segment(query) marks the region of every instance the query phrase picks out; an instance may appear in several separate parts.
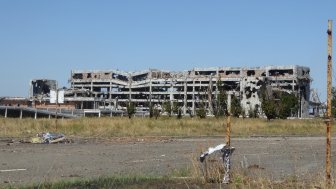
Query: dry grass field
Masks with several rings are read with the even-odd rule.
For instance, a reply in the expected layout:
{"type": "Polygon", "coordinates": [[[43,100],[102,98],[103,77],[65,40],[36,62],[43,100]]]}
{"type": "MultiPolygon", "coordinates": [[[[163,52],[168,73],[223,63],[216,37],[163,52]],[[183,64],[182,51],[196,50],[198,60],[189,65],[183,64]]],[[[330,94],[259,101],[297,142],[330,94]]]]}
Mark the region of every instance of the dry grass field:
{"type": "MultiPolygon", "coordinates": [[[[189,118],[177,119],[174,117],[161,117],[157,119],[141,118],[136,118],[129,119],[125,117],[118,117],[108,118],[91,118],[69,119],[60,120],[50,119],[20,119],[0,118],[0,128],[1,130],[0,137],[22,137],[34,135],[41,132],[60,132],[70,136],[107,138],[114,137],[160,136],[174,136],[181,137],[204,136],[220,136],[225,134],[226,118],[208,118],[204,119],[194,118],[189,118]]],[[[234,118],[232,121],[232,137],[238,137],[261,136],[323,136],[325,133],[325,125],[322,119],[318,119],[274,120],[268,121],[264,119],[250,119],[234,118]]]]}

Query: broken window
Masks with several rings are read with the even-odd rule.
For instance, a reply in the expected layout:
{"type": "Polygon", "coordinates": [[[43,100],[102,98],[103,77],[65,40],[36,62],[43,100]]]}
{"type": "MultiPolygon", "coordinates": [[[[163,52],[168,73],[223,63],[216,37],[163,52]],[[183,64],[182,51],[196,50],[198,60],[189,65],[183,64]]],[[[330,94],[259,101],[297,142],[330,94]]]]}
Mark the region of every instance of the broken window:
{"type": "Polygon", "coordinates": [[[196,71],[196,75],[216,75],[216,71],[196,71]]]}
{"type": "Polygon", "coordinates": [[[148,77],[148,73],[144,73],[146,74],[137,75],[132,77],[132,80],[135,81],[142,81],[147,79],[148,77]]]}
{"type": "Polygon", "coordinates": [[[228,70],[230,71],[226,71],[226,75],[239,75],[240,73],[240,71],[238,70],[228,70]]]}
{"type": "Polygon", "coordinates": [[[286,76],[293,75],[293,69],[278,69],[276,70],[269,70],[269,76],[275,76],[277,77],[282,76],[286,76]]]}
{"type": "Polygon", "coordinates": [[[77,74],[73,74],[73,79],[83,79],[83,74],[79,73],[75,73],[77,74]]]}
{"type": "Polygon", "coordinates": [[[248,70],[247,72],[247,76],[254,76],[255,75],[255,71],[253,70],[248,70]]]}
{"type": "Polygon", "coordinates": [[[117,79],[122,81],[126,81],[127,82],[128,81],[128,77],[123,75],[115,74],[113,72],[112,77],[113,79],[117,79]]]}

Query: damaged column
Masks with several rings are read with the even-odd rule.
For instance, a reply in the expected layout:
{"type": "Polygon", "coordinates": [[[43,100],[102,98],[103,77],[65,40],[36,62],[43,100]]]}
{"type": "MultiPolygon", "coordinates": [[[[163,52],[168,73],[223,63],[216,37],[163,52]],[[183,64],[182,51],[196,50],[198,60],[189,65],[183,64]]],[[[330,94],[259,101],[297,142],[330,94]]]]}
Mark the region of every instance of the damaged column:
{"type": "Polygon", "coordinates": [[[186,115],[187,107],[187,77],[185,73],[184,82],[184,102],[183,111],[183,115],[186,115]]]}
{"type": "Polygon", "coordinates": [[[212,97],[213,87],[212,74],[210,74],[209,79],[208,94],[208,103],[209,111],[209,115],[213,115],[213,110],[212,97]]]}

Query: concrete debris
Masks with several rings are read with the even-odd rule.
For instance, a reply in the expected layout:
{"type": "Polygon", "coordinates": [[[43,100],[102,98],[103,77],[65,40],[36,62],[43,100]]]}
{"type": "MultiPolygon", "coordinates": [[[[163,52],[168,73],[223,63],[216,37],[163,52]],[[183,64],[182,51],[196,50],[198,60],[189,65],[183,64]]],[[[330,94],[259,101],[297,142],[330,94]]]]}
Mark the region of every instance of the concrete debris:
{"type": "Polygon", "coordinates": [[[69,142],[68,138],[67,140],[64,134],[58,133],[52,133],[46,132],[48,133],[40,133],[36,135],[38,136],[31,138],[30,142],[33,143],[47,144],[54,143],[69,143],[69,142]]]}

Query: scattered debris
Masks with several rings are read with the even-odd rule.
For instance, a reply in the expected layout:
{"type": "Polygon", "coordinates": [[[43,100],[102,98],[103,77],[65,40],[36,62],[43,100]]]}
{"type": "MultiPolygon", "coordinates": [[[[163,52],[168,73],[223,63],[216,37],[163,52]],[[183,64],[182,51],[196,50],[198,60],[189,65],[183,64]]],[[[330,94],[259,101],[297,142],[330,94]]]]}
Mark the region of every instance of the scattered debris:
{"type": "Polygon", "coordinates": [[[0,143],[1,142],[7,143],[5,144],[8,145],[8,146],[13,144],[14,142],[14,140],[9,138],[10,139],[0,139],[0,143]]]}
{"type": "Polygon", "coordinates": [[[248,165],[248,169],[261,169],[261,170],[265,169],[265,168],[258,166],[260,165],[254,164],[249,166],[248,165]]]}
{"type": "Polygon", "coordinates": [[[204,152],[200,157],[200,161],[203,162],[205,159],[205,157],[215,152],[223,149],[226,145],[227,144],[221,144],[213,148],[211,147],[208,148],[208,151],[204,152]]]}
{"type": "Polygon", "coordinates": [[[203,173],[205,177],[206,180],[212,182],[219,182],[219,180],[218,176],[222,175],[223,177],[222,181],[220,182],[227,184],[230,182],[230,177],[229,173],[231,165],[230,164],[230,155],[234,152],[235,148],[225,144],[221,144],[214,147],[209,147],[207,151],[201,154],[200,158],[200,162],[203,163],[203,173]],[[219,154],[214,152],[221,152],[220,158],[218,158],[207,160],[205,158],[210,155],[213,154],[219,154]],[[207,165],[207,162],[211,164],[207,165]],[[221,163],[219,162],[224,161],[221,163]]]}
{"type": "Polygon", "coordinates": [[[60,133],[52,133],[46,132],[48,133],[40,133],[35,137],[31,138],[31,143],[45,144],[54,143],[70,143],[70,140],[66,139],[65,135],[60,133]]]}

